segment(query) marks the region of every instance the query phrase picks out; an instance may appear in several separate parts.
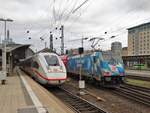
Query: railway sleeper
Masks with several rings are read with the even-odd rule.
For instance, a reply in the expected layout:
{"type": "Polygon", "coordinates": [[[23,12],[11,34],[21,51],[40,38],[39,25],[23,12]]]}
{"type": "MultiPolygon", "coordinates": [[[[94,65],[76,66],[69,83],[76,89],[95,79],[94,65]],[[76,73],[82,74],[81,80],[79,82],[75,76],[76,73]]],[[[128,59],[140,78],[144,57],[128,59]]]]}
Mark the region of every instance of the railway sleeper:
{"type": "Polygon", "coordinates": [[[150,88],[139,86],[129,84],[125,83],[122,85],[120,86],[130,87],[131,88],[140,90],[146,92],[150,92],[150,88]]]}
{"type": "Polygon", "coordinates": [[[121,94],[120,93],[120,92],[116,92],[118,94],[123,96],[125,97],[133,100],[144,104],[150,106],[150,101],[144,100],[142,99],[144,98],[140,98],[132,95],[130,93],[122,92],[121,93],[121,94]]]}
{"type": "Polygon", "coordinates": [[[133,91],[139,93],[144,94],[142,95],[150,96],[150,94],[146,92],[140,91],[137,89],[132,88],[124,86],[121,86],[121,88],[133,91]]]}
{"type": "Polygon", "coordinates": [[[81,100],[76,100],[70,99],[66,99],[63,101],[69,102],[73,103],[71,102],[75,103],[79,103],[77,104],[81,103],[81,100]]]}
{"type": "Polygon", "coordinates": [[[82,107],[78,107],[76,108],[80,110],[78,111],[98,111],[98,110],[92,107],[86,108],[83,106],[82,107]]]}
{"type": "Polygon", "coordinates": [[[119,89],[119,91],[125,93],[125,92],[129,94],[130,95],[132,95],[140,97],[145,98],[149,100],[150,100],[150,96],[148,95],[142,94],[144,93],[130,91],[125,89],[119,89]]]}
{"type": "Polygon", "coordinates": [[[75,103],[73,102],[74,105],[79,106],[84,106],[89,107],[90,105],[83,103],[75,103]]]}
{"type": "MultiPolygon", "coordinates": [[[[100,110],[86,111],[81,113],[103,113],[103,112],[99,111],[100,110]]],[[[105,112],[104,113],[105,113],[105,112]]]]}

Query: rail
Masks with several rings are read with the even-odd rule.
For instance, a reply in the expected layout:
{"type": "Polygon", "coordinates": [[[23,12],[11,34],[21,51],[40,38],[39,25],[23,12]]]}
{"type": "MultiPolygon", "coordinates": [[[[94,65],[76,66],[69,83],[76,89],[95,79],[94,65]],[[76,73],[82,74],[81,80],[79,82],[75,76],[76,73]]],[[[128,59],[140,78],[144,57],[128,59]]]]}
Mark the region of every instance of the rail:
{"type": "Polygon", "coordinates": [[[128,75],[125,77],[132,79],[141,80],[146,81],[150,81],[150,77],[139,76],[133,75],[128,75]]]}
{"type": "Polygon", "coordinates": [[[113,92],[114,92],[120,95],[133,100],[139,102],[148,106],[150,106],[150,93],[149,93],[145,91],[139,90],[139,88],[135,86],[131,87],[126,85],[121,85],[121,86],[116,88],[113,92]]]}
{"type": "Polygon", "coordinates": [[[107,112],[95,105],[82,98],[81,97],[74,94],[68,91],[62,87],[58,87],[60,88],[54,90],[50,90],[51,92],[65,103],[72,109],[77,113],[107,113],[107,112]]]}

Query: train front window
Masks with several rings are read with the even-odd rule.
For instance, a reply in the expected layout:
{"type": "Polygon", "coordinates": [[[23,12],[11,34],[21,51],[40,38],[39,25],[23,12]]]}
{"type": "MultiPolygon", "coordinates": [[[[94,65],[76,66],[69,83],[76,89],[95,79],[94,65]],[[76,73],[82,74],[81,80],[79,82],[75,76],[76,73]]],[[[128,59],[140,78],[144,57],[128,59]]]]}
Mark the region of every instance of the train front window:
{"type": "Polygon", "coordinates": [[[121,56],[120,56],[117,54],[110,52],[104,52],[102,53],[103,57],[103,60],[107,61],[111,64],[123,63],[121,62],[123,62],[121,56]]]}
{"type": "Polygon", "coordinates": [[[49,67],[50,66],[59,66],[59,62],[57,57],[53,55],[49,56],[51,55],[45,55],[44,57],[49,67]]]}

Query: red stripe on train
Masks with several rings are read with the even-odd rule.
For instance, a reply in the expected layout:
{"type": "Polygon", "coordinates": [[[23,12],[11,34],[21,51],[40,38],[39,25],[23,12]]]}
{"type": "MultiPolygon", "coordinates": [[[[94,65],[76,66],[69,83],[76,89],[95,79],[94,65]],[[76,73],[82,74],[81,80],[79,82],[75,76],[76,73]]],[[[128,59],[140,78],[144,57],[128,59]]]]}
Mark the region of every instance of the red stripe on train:
{"type": "Polygon", "coordinates": [[[49,78],[45,77],[39,72],[35,69],[33,68],[31,68],[32,70],[33,71],[40,77],[44,79],[49,81],[52,80],[66,80],[66,76],[65,78],[49,78]]]}

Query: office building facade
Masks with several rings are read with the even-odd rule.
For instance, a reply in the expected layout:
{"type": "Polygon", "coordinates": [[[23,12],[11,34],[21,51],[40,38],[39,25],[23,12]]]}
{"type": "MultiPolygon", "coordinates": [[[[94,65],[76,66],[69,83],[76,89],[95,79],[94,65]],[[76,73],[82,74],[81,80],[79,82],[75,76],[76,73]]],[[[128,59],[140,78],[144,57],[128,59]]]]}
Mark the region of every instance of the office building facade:
{"type": "Polygon", "coordinates": [[[134,27],[128,29],[128,56],[133,56],[146,55],[150,55],[150,21],[149,23],[145,23],[134,27]]]}

